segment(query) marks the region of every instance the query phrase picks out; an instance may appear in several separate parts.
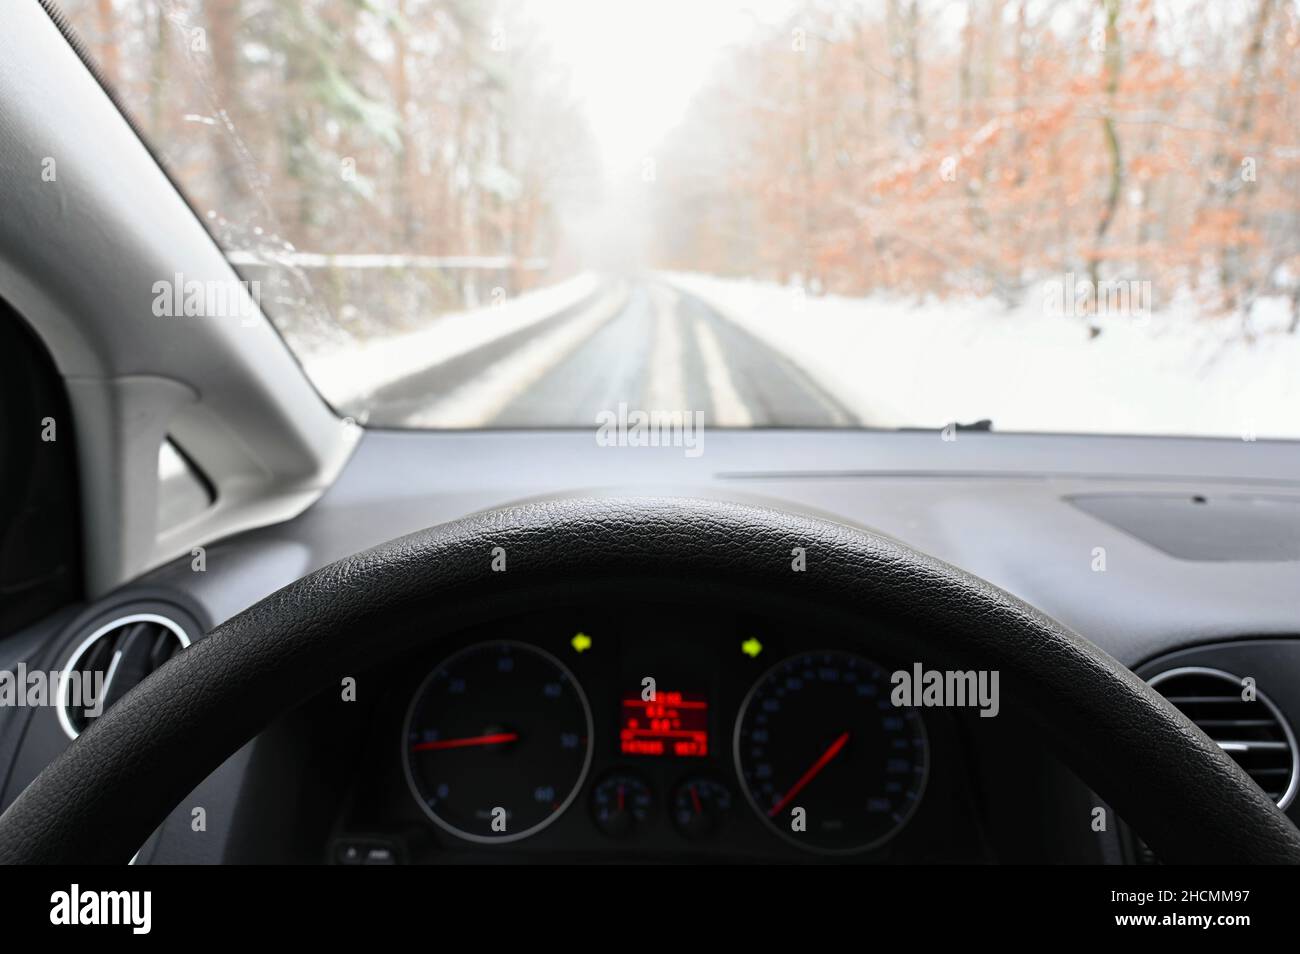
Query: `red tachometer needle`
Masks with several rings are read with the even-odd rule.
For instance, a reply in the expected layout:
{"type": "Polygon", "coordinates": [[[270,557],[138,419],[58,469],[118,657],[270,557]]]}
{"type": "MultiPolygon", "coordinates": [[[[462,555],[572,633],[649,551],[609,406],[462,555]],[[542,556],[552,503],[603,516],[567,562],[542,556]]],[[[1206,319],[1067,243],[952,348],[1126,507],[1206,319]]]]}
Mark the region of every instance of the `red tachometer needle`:
{"type": "Polygon", "coordinates": [[[438,740],[420,743],[412,746],[412,751],[427,751],[476,746],[482,746],[498,744],[516,741],[518,737],[517,733],[498,733],[472,737],[438,740]]]}
{"type": "Polygon", "coordinates": [[[849,739],[850,734],[847,730],[837,738],[829,747],[787,792],[784,796],[768,813],[770,817],[774,817],[782,811],[794,798],[798,793],[810,783],[841,750],[849,739]]]}

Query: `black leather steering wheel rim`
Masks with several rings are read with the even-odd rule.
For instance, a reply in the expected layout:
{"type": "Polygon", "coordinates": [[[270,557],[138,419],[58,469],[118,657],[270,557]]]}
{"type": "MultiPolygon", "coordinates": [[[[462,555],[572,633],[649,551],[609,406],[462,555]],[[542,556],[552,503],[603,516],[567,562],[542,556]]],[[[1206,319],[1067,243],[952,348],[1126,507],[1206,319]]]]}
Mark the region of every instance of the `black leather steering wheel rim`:
{"type": "Polygon", "coordinates": [[[539,502],[493,511],[410,535],[334,563],[289,585],[223,624],[132,690],[54,760],[0,817],[0,863],[125,863],[164,818],[205,776],[279,715],[328,687],[415,644],[420,614],[446,616],[471,603],[538,593],[554,595],[603,580],[632,577],[771,592],[898,625],[912,638],[916,660],[955,655],[1000,672],[1002,690],[1046,729],[1060,756],[1168,862],[1235,863],[1300,863],[1300,831],[1211,740],[1127,668],[1076,633],[993,585],[888,538],[833,522],[740,504],[696,499],[596,497],[539,502]],[[806,571],[792,570],[792,549],[806,553],[806,571]],[[495,547],[505,550],[506,572],[492,570],[495,547]]]}

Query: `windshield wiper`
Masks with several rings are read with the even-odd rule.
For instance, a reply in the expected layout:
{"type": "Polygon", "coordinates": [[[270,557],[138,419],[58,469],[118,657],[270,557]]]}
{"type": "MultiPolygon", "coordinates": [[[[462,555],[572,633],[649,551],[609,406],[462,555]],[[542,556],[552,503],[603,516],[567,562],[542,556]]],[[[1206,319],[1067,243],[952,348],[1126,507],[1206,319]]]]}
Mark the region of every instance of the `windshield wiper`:
{"type": "Polygon", "coordinates": [[[933,427],[914,427],[910,426],[897,428],[900,432],[932,432],[952,429],[958,432],[993,432],[993,421],[989,419],[981,419],[969,423],[953,422],[937,428],[933,427]]]}

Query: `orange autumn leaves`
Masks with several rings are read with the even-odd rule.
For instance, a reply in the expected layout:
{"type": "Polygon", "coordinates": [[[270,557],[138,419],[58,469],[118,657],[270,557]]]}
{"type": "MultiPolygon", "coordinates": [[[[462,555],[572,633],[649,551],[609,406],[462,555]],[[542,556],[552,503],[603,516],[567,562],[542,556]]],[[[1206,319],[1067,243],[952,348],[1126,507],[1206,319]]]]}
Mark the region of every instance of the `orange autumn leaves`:
{"type": "Polygon", "coordinates": [[[1299,7],[1280,0],[1254,0],[1233,6],[1192,0],[1172,6],[1126,0],[1072,0],[1053,6],[1010,0],[953,3],[895,0],[879,5],[808,3],[737,52],[713,86],[700,95],[662,166],[689,186],[692,207],[683,208],[668,189],[665,215],[675,225],[663,253],[677,265],[728,274],[752,274],[840,293],[995,294],[1016,302],[1033,281],[1069,271],[1153,282],[1158,300],[1194,288],[1210,313],[1228,313],[1266,294],[1292,295],[1300,273],[1299,7]],[[725,161],[711,163],[695,146],[707,136],[725,137],[725,161]],[[1107,10],[1115,15],[1113,32],[1106,32],[1107,10]]]}

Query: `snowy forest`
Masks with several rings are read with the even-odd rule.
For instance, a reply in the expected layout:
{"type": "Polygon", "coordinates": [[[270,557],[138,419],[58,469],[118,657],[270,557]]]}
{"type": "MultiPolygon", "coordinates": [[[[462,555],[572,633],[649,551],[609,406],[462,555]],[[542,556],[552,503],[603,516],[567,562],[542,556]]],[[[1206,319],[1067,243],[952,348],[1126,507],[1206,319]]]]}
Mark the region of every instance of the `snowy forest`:
{"type": "MultiPolygon", "coordinates": [[[[559,281],[586,267],[677,270],[795,284],[810,295],[891,293],[927,300],[976,295],[1017,306],[1036,282],[1069,273],[1088,280],[1148,282],[1157,306],[1191,295],[1200,315],[1255,333],[1248,317],[1262,297],[1289,305],[1279,334],[1300,332],[1300,2],[1285,0],[823,0],[756,3],[747,28],[720,43],[708,73],[664,136],[626,168],[609,168],[566,64],[542,23],[551,4],[500,0],[61,0],[61,7],[117,97],[237,265],[267,279],[278,323],[312,321],[353,334],[416,325],[426,316],[559,281]]],[[[664,71],[675,69],[672,46],[661,51],[664,71]]],[[[674,29],[694,29],[689,14],[674,29]]]]}

